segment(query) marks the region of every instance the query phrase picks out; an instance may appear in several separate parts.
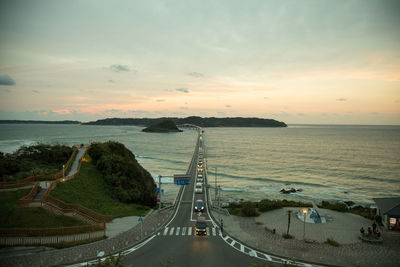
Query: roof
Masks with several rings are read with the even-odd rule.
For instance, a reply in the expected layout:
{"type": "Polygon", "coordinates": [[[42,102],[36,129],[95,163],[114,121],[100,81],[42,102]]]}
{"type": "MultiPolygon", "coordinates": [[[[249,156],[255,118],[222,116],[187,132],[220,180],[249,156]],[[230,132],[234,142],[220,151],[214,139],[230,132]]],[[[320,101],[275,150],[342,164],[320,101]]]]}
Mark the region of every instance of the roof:
{"type": "Polygon", "coordinates": [[[379,209],[381,210],[382,214],[387,214],[390,216],[400,217],[400,197],[393,197],[391,198],[373,198],[379,209]]]}

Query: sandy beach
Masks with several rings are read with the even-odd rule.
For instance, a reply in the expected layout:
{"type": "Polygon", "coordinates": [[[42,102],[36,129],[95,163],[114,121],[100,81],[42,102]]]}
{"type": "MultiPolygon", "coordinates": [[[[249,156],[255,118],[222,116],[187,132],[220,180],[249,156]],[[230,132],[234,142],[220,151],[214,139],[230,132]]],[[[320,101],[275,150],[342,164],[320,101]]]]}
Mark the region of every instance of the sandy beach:
{"type": "Polygon", "coordinates": [[[300,208],[284,208],[262,213],[259,217],[246,218],[244,217],[219,215],[219,213],[213,212],[215,219],[224,219],[224,228],[227,233],[254,248],[272,254],[283,256],[297,260],[302,260],[325,264],[343,266],[397,266],[400,261],[400,233],[392,232],[380,228],[384,238],[384,242],[379,244],[372,244],[363,242],[358,238],[359,234],[359,230],[362,226],[365,228],[370,227],[373,222],[360,216],[348,213],[344,213],[323,209],[318,210],[321,216],[327,215],[333,219],[325,224],[316,224],[306,223],[306,243],[303,245],[303,221],[299,220],[294,214],[300,208]],[[295,239],[284,239],[281,234],[286,232],[288,219],[287,210],[292,210],[293,214],[291,218],[290,233],[295,239]],[[339,248],[324,243],[327,238],[332,238],[340,244],[339,248]],[[271,229],[276,229],[276,234],[272,233],[271,229]]]}

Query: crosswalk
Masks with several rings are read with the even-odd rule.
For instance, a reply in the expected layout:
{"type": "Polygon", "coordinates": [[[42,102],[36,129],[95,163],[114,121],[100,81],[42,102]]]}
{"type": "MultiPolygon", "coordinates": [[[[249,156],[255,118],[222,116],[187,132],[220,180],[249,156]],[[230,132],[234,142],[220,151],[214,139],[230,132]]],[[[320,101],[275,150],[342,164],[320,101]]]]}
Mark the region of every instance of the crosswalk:
{"type": "MultiPolygon", "coordinates": [[[[195,236],[196,232],[194,227],[165,227],[164,229],[159,232],[158,233],[159,236],[195,236]]],[[[207,227],[206,229],[208,237],[209,236],[216,236],[220,235],[220,231],[219,228],[215,227],[207,227]]]]}

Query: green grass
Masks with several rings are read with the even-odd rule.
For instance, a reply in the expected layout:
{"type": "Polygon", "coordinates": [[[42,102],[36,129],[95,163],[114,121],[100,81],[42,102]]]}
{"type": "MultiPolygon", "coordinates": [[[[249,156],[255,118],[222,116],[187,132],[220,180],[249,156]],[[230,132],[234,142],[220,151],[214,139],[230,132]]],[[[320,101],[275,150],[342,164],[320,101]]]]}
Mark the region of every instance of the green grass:
{"type": "Polygon", "coordinates": [[[104,215],[111,215],[115,218],[129,216],[143,216],[148,212],[149,208],[147,207],[135,204],[128,204],[122,203],[117,200],[112,198],[107,186],[103,179],[101,174],[92,163],[83,163],[81,169],[79,176],[66,182],[58,184],[56,188],[52,191],[51,195],[67,203],[78,204],[93,210],[104,215]]]}
{"type": "Polygon", "coordinates": [[[61,215],[56,215],[42,208],[37,208],[23,207],[19,206],[18,200],[29,193],[31,189],[26,189],[17,191],[1,192],[0,195],[0,228],[48,228],[66,226],[86,225],[85,223],[70,217],[61,215]]]}
{"type": "Polygon", "coordinates": [[[282,233],[282,237],[285,239],[294,239],[294,236],[290,235],[291,234],[282,233]]]}

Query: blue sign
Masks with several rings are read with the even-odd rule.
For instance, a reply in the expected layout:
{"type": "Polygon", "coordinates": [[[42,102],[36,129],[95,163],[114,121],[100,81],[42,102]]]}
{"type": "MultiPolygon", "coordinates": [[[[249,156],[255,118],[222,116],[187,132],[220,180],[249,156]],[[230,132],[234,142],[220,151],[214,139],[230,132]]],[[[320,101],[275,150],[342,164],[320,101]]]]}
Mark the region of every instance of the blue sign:
{"type": "Polygon", "coordinates": [[[164,189],[161,189],[161,194],[164,194],[164,189]]]}
{"type": "Polygon", "coordinates": [[[179,179],[181,180],[176,180],[176,184],[179,185],[189,185],[189,180],[187,179],[179,179]]]}
{"type": "Polygon", "coordinates": [[[143,222],[143,218],[140,216],[138,220],[139,222],[143,222]]]}
{"type": "Polygon", "coordinates": [[[159,188],[155,188],[155,194],[159,194],[159,188]]]}

